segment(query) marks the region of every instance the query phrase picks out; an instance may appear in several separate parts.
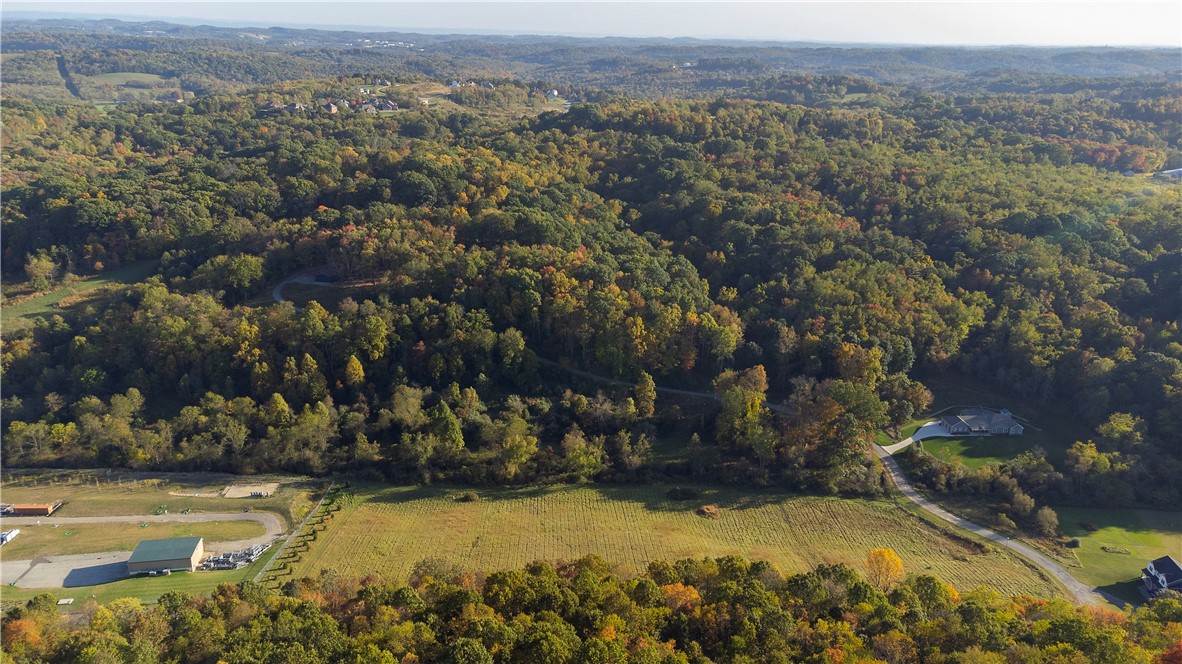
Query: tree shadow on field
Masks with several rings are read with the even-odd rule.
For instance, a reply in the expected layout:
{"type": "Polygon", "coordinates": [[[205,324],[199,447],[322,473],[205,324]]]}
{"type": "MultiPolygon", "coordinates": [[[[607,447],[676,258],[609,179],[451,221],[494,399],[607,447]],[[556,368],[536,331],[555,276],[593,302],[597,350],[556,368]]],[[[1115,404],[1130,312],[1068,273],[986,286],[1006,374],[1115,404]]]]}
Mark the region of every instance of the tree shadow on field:
{"type": "Polygon", "coordinates": [[[591,487],[604,498],[612,501],[637,503],[647,510],[673,513],[694,511],[702,505],[714,505],[723,510],[739,510],[756,509],[781,502],[801,495],[768,489],[748,489],[690,484],[659,484],[655,485],[629,485],[623,486],[601,485],[591,487]],[[687,490],[697,492],[697,496],[679,500],[669,497],[673,489],[687,490]]]}
{"type": "Polygon", "coordinates": [[[1101,592],[1118,598],[1130,603],[1134,606],[1138,606],[1144,603],[1145,599],[1140,592],[1143,582],[1139,579],[1131,579],[1102,586],[1098,586],[1096,590],[1101,592]]]}
{"type": "Polygon", "coordinates": [[[367,491],[363,491],[365,502],[374,503],[396,504],[427,500],[451,499],[458,503],[471,502],[493,502],[519,500],[537,497],[563,490],[569,487],[559,487],[537,486],[517,488],[505,487],[480,487],[457,485],[440,485],[423,486],[376,486],[367,491]],[[470,494],[475,494],[475,500],[465,499],[470,494]]]}
{"type": "Polygon", "coordinates": [[[616,485],[571,484],[521,487],[478,487],[458,485],[405,486],[393,487],[376,485],[359,491],[368,503],[399,504],[427,500],[452,500],[459,504],[474,502],[492,503],[518,501],[559,495],[565,492],[578,491],[593,492],[606,501],[637,504],[646,510],[672,513],[691,512],[703,505],[714,505],[724,510],[739,510],[756,509],[804,495],[769,489],[754,489],[690,484],[616,485]],[[690,489],[699,495],[683,500],[671,499],[668,494],[673,489],[690,489]]]}

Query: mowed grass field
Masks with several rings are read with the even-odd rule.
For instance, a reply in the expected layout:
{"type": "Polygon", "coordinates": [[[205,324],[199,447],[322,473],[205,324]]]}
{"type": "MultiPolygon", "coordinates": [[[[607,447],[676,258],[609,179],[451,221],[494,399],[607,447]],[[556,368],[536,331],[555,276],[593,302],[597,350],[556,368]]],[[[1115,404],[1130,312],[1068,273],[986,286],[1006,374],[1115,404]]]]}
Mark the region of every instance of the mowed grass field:
{"type": "Polygon", "coordinates": [[[170,512],[179,512],[188,509],[198,512],[234,512],[246,509],[275,512],[289,525],[300,521],[314,503],[311,493],[317,482],[293,478],[241,477],[206,474],[163,474],[148,476],[109,476],[101,471],[48,471],[28,474],[6,474],[0,485],[0,501],[7,503],[44,503],[64,501],[64,505],[52,516],[71,517],[115,515],[153,515],[162,507],[170,512]],[[226,499],[217,494],[228,484],[260,482],[282,481],[280,488],[267,498],[226,499]]]}
{"type": "Polygon", "coordinates": [[[294,567],[294,577],[317,574],[324,568],[348,575],[377,573],[396,581],[404,579],[419,560],[441,559],[475,572],[519,567],[535,560],[571,560],[593,552],[618,565],[622,574],[638,573],[648,561],[734,554],[772,562],[784,572],[806,571],[821,563],[844,563],[860,570],[870,548],[889,547],[897,551],[909,572],[934,574],[964,590],[987,584],[1006,594],[1027,593],[1060,597],[1062,589],[1015,557],[962,538],[912,512],[902,501],[872,501],[708,488],[699,500],[678,502],[665,498],[666,486],[578,487],[479,491],[480,501],[458,502],[455,498],[462,490],[433,487],[370,487],[356,488],[356,499],[339,511],[294,567]],[[694,510],[705,503],[722,508],[718,519],[699,517],[694,510]]]}
{"type": "Polygon", "coordinates": [[[1074,551],[1082,567],[1071,569],[1072,574],[1081,581],[1101,588],[1130,600],[1141,601],[1136,589],[1140,586],[1140,571],[1146,563],[1161,556],[1172,555],[1177,559],[1182,559],[1182,512],[1129,509],[1113,509],[1057,507],[1061,527],[1066,536],[1080,538],[1080,547],[1074,551]],[[1104,551],[1104,546],[1125,550],[1130,553],[1104,551]]]}
{"type": "Polygon", "coordinates": [[[969,468],[979,468],[988,464],[1005,462],[1032,448],[1030,441],[1023,436],[988,436],[986,437],[951,438],[929,438],[921,441],[922,448],[931,454],[949,463],[959,463],[969,468]]]}
{"type": "Polygon", "coordinates": [[[144,526],[134,523],[106,523],[67,525],[19,525],[20,534],[11,542],[0,548],[0,560],[24,560],[42,556],[65,555],[133,550],[140,540],[201,536],[208,542],[241,540],[263,535],[266,529],[258,522],[240,521],[213,521],[200,523],[149,523],[144,526]]]}

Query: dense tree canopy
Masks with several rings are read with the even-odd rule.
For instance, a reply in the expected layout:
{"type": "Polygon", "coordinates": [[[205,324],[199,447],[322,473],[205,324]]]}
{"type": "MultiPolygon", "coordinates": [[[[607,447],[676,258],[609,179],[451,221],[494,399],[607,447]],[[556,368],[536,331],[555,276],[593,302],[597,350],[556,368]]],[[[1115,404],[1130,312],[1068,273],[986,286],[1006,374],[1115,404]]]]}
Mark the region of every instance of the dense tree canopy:
{"type": "MultiPolygon", "coordinates": [[[[336,98],[367,78],[306,80],[199,98],[189,104],[123,104],[107,111],[46,101],[5,100],[4,276],[39,288],[138,261],[159,259],[153,279],[104,294],[5,337],[5,462],[320,473],[362,469],[387,477],[498,482],[693,474],[824,491],[878,492],[882,478],[864,449],[879,428],[902,424],[931,403],[924,377],[958,370],[1028,401],[1065,404],[1099,432],[1061,467],[1034,474],[1031,459],[1000,469],[1036,500],[1176,506],[1182,465],[1174,438],[1182,411],[1182,354],[1175,303],[1182,276],[1179,191],[1152,179],[1120,175],[1178,163],[1177,87],[1078,81],[1070,90],[916,91],[852,80],[749,75],[752,96],[776,100],[609,101],[518,120],[418,109],[389,116],[318,111],[317,100],[336,98]],[[302,308],[269,302],[270,287],[300,270],[329,274],[349,287],[302,308]],[[650,463],[648,449],[655,434],[710,441],[675,462],[650,463]],[[718,404],[656,398],[656,385],[716,393],[718,404]],[[556,377],[551,361],[622,381],[618,386],[556,377]],[[857,104],[818,103],[817,91],[859,95],[857,104]]],[[[516,103],[529,87],[502,80],[486,93],[456,93],[470,106],[516,103]]]]}
{"type": "Polygon", "coordinates": [[[1173,592],[1135,610],[1116,611],[1028,597],[1002,598],[985,587],[962,593],[930,575],[912,575],[884,591],[841,564],[785,577],[769,565],[735,557],[650,563],[646,574],[626,579],[612,573],[608,562],[593,556],[568,563],[533,563],[526,568],[479,576],[449,572],[446,564],[423,562],[405,586],[373,578],[358,580],[329,575],[293,580],[279,594],[252,583],[221,586],[207,598],[171,591],[150,607],[131,597],[100,606],[91,602],[81,623],[69,626],[56,611],[52,595],[42,595],[4,616],[5,661],[19,662],[134,661],[211,662],[415,662],[498,663],[651,662],[655,663],[760,662],[1174,662],[1182,652],[1182,603],[1173,592]]]}

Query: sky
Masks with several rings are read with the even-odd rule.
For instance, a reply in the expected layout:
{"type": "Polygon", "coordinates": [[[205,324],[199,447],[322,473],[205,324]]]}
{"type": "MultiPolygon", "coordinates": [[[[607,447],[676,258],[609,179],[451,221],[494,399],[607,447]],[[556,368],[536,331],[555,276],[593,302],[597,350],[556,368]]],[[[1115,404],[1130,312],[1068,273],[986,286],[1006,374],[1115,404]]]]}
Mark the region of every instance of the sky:
{"type": "Polygon", "coordinates": [[[29,12],[117,17],[126,20],[158,19],[184,23],[263,27],[280,26],[440,32],[542,34],[582,36],[683,37],[862,43],[967,45],[1013,45],[1182,46],[1182,1],[1072,2],[841,2],[619,2],[443,2],[191,2],[160,0],[145,2],[72,1],[40,0],[36,2],[4,0],[2,13],[29,12]]]}

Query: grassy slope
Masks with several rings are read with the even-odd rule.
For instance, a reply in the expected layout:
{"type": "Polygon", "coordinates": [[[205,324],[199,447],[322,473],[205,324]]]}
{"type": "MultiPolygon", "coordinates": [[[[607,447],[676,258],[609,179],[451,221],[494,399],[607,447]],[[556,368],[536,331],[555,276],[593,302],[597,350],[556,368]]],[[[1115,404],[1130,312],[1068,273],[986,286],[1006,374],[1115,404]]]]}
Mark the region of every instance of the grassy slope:
{"type": "Polygon", "coordinates": [[[134,283],[144,280],[155,271],[158,262],[154,260],[144,260],[101,273],[55,290],[38,295],[14,305],[4,305],[2,312],[2,328],[5,333],[30,326],[34,317],[51,314],[65,298],[82,295],[108,285],[134,283]]]}
{"type": "Polygon", "coordinates": [[[265,528],[257,522],[237,521],[213,521],[201,523],[150,523],[143,527],[136,523],[110,523],[61,526],[44,525],[20,526],[21,533],[16,539],[0,548],[0,560],[22,560],[44,555],[65,555],[133,550],[139,540],[197,536],[209,541],[228,541],[252,538],[264,534],[265,528]]]}
{"type": "Polygon", "coordinates": [[[159,82],[165,80],[161,76],[154,74],[131,72],[112,72],[85,77],[84,78],[97,83],[117,85],[122,85],[130,82],[151,83],[159,82]]]}
{"type": "Polygon", "coordinates": [[[1182,557],[1182,513],[1131,509],[1069,508],[1061,507],[1056,509],[1060,518],[1061,529],[1069,536],[1079,538],[1082,544],[1075,552],[1081,567],[1071,571],[1081,581],[1098,586],[1128,599],[1139,599],[1135,590],[1140,584],[1140,571],[1148,561],[1167,555],[1182,557]],[[1128,550],[1129,554],[1105,552],[1103,546],[1115,547],[1128,550]],[[1087,530],[1082,524],[1099,527],[1093,531],[1087,530]]]}
{"type": "Polygon", "coordinates": [[[478,572],[521,566],[536,559],[573,559],[589,553],[599,554],[631,574],[649,560],[736,554],[771,561],[785,571],[803,571],[821,563],[843,563],[860,568],[868,550],[882,545],[896,549],[910,572],[931,572],[965,589],[988,583],[1005,594],[1024,592],[1047,596],[1061,595],[1061,589],[1006,553],[983,550],[918,517],[900,502],[797,496],[724,488],[705,489],[702,499],[684,502],[669,501],[662,486],[572,487],[512,490],[480,490],[481,501],[458,503],[452,494],[459,491],[440,488],[371,487],[357,491],[361,500],[337,514],[296,567],[295,576],[314,574],[326,567],[345,574],[381,573],[392,579],[403,579],[417,561],[438,558],[478,572]],[[708,502],[723,509],[716,521],[695,515],[695,508],[708,502]]]}

